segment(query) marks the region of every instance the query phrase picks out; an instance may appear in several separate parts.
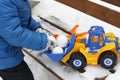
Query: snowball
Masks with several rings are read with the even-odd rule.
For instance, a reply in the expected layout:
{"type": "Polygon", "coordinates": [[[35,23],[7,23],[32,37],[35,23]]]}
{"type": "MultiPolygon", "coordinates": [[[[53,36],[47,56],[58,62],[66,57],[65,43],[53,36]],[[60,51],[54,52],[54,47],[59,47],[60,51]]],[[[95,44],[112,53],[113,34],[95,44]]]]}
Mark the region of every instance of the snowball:
{"type": "Polygon", "coordinates": [[[63,53],[63,49],[60,47],[57,47],[53,48],[52,52],[53,54],[57,54],[58,52],[58,54],[63,53]]]}
{"type": "Polygon", "coordinates": [[[60,35],[57,37],[57,41],[56,41],[59,47],[66,47],[68,44],[68,40],[66,36],[64,35],[60,35]]]}

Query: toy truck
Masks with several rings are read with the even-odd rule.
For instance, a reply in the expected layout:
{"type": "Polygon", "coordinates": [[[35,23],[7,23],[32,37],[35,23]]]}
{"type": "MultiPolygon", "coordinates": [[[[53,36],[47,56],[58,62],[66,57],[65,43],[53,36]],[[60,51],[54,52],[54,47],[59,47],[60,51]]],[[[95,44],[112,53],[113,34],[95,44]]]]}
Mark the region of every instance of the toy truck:
{"type": "Polygon", "coordinates": [[[72,35],[69,41],[69,45],[63,50],[65,50],[64,53],[60,54],[52,54],[51,51],[46,52],[45,54],[46,54],[52,59],[55,61],[60,61],[64,63],[69,63],[70,66],[74,69],[79,70],[85,67],[87,64],[96,65],[100,64],[103,67],[107,69],[111,69],[112,68],[116,65],[117,61],[117,57],[119,56],[120,48],[120,38],[116,37],[115,36],[112,32],[105,33],[104,29],[102,28],[104,27],[98,26],[92,26],[88,31],[88,40],[86,35],[82,35],[81,37],[81,35],[71,34],[72,35]]]}

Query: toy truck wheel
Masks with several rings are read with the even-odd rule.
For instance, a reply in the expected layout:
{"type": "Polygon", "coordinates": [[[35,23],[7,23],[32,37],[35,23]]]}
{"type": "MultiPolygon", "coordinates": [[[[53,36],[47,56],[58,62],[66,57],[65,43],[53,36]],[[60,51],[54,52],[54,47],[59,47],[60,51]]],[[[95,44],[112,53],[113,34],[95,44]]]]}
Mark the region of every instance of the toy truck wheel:
{"type": "Polygon", "coordinates": [[[86,60],[84,56],[80,53],[78,52],[76,52],[72,54],[70,59],[69,62],[70,66],[74,69],[78,70],[83,69],[86,65],[86,60]]]}
{"type": "Polygon", "coordinates": [[[110,51],[105,51],[107,52],[104,52],[101,56],[99,60],[100,65],[105,68],[107,69],[111,69],[116,65],[117,57],[114,52],[110,51]]]}

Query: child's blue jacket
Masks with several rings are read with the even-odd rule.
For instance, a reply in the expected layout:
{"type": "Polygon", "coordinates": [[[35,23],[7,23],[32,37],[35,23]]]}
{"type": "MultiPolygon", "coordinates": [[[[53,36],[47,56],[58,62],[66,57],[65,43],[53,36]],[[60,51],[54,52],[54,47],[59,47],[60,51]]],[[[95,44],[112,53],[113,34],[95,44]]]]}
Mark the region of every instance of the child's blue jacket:
{"type": "Polygon", "coordinates": [[[46,34],[42,33],[33,32],[38,28],[42,26],[32,18],[31,15],[30,9],[29,2],[28,0],[0,0],[0,70],[1,70],[17,66],[19,64],[23,61],[24,56],[21,50],[22,47],[29,48],[27,49],[41,50],[45,48],[48,41],[47,38],[46,34]]]}

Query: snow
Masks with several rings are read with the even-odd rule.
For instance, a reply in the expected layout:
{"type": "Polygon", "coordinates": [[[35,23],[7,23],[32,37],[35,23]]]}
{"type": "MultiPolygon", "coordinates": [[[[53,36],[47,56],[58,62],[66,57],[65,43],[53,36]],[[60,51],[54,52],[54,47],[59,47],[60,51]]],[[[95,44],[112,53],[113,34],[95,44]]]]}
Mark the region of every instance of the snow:
{"type": "Polygon", "coordinates": [[[56,42],[56,40],[54,36],[49,36],[48,39],[54,42],[56,42]]]}
{"type": "MultiPolygon", "coordinates": [[[[72,80],[76,79],[80,80],[84,80],[87,78],[83,78],[85,77],[81,75],[76,71],[74,71],[71,67],[61,64],[63,63],[57,62],[56,62],[50,59],[47,55],[43,54],[44,55],[39,55],[39,52],[37,51],[32,51],[31,54],[32,54],[43,63],[47,66],[45,67],[47,67],[55,73],[65,80],[72,80]]],[[[41,74],[39,72],[36,73],[41,74]]],[[[46,79],[46,80],[50,80],[48,79],[50,78],[46,79]]],[[[46,75],[48,74],[43,73],[46,75]]]]}
{"type": "Polygon", "coordinates": [[[61,53],[62,55],[63,51],[62,47],[55,47],[54,49],[53,47],[52,53],[55,54],[60,54],[61,53]]]}
{"type": "Polygon", "coordinates": [[[114,74],[110,74],[106,79],[107,80],[119,80],[120,78],[120,69],[118,69],[114,74]]]}
{"type": "Polygon", "coordinates": [[[25,52],[25,60],[29,66],[34,76],[35,80],[41,80],[39,79],[45,80],[49,80],[47,79],[52,80],[57,80],[54,75],[53,75],[46,69],[33,59],[27,54],[25,52]]]}
{"type": "Polygon", "coordinates": [[[100,5],[108,8],[113,10],[117,12],[120,12],[120,7],[113,5],[103,1],[99,0],[88,0],[90,1],[100,5]]]}
{"type": "MultiPolygon", "coordinates": [[[[64,22],[70,26],[69,28],[67,27],[66,29],[72,29],[73,26],[77,24],[81,25],[80,26],[77,31],[78,32],[82,32],[87,31],[90,27],[91,26],[96,25],[103,26],[105,30],[105,32],[114,32],[114,34],[118,37],[120,37],[120,29],[112,25],[98,19],[88,15],[84,13],[74,9],[70,7],[63,4],[57,2],[53,0],[41,0],[41,3],[37,5],[37,6],[33,8],[32,13],[33,11],[33,16],[36,20],[40,21],[39,20],[36,16],[41,15],[39,16],[46,17],[53,16],[57,17],[64,22]]],[[[112,74],[107,70],[103,68],[100,66],[93,66],[89,65],[85,68],[86,72],[79,74],[85,77],[86,79],[87,80],[94,80],[94,78],[99,77],[97,78],[108,76],[106,75],[110,75],[105,79],[108,80],[118,80],[120,79],[119,75],[120,77],[120,71],[119,67],[120,69],[120,65],[119,61],[118,63],[114,69],[117,70],[114,74],[112,74]]],[[[75,77],[74,76],[72,80],[79,80],[77,79],[79,78],[75,77]]],[[[72,75],[66,75],[66,77],[70,77],[70,79],[72,75]]],[[[120,10],[120,8],[117,7],[118,11],[120,10]]],[[[96,1],[94,0],[93,0],[94,2],[96,1]]],[[[116,10],[116,7],[114,7],[115,8],[116,10]]],[[[58,33],[57,31],[56,33],[58,33]]]]}
{"type": "Polygon", "coordinates": [[[36,15],[39,15],[45,17],[50,16],[54,16],[59,18],[70,26],[69,29],[70,30],[74,25],[79,24],[80,26],[78,30],[78,32],[83,32],[89,29],[91,27],[89,26],[97,25],[104,26],[106,32],[113,31],[111,32],[115,32],[116,35],[119,36],[120,29],[117,28],[112,25],[109,24],[105,22],[95,18],[86,14],[84,14],[84,13],[74,9],[70,7],[66,6],[63,4],[56,2],[52,0],[48,0],[47,2],[47,0],[43,0],[42,2],[41,0],[41,3],[37,5],[37,6],[33,8],[33,17],[37,18],[36,17],[36,15]]]}
{"type": "Polygon", "coordinates": [[[68,40],[66,36],[67,35],[60,35],[58,36],[56,41],[59,47],[63,47],[63,48],[67,46],[68,44],[68,40]]]}

